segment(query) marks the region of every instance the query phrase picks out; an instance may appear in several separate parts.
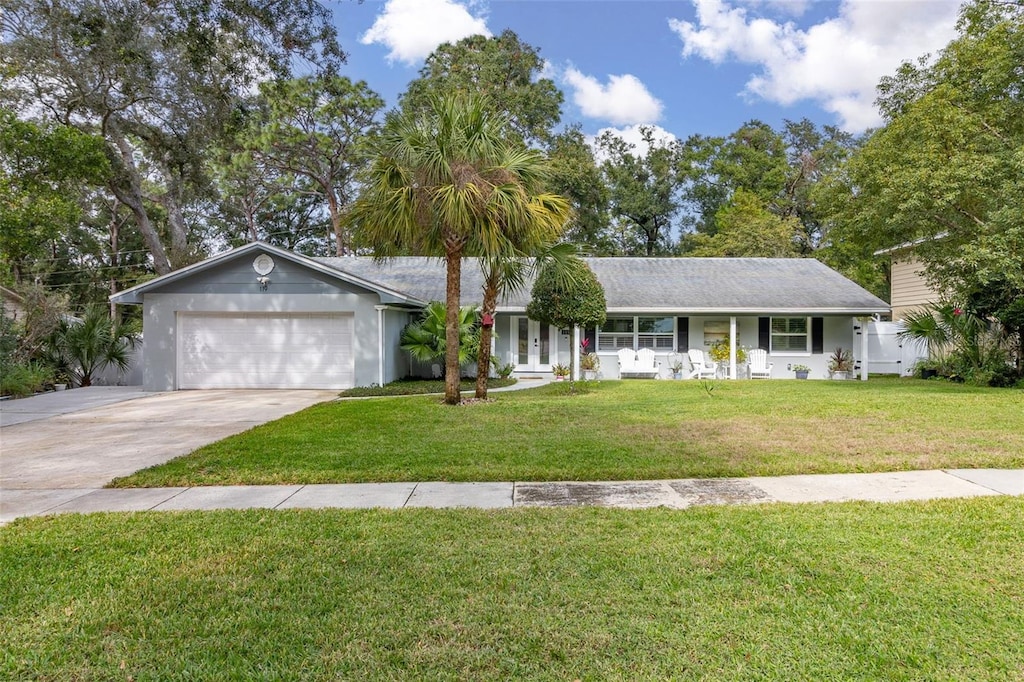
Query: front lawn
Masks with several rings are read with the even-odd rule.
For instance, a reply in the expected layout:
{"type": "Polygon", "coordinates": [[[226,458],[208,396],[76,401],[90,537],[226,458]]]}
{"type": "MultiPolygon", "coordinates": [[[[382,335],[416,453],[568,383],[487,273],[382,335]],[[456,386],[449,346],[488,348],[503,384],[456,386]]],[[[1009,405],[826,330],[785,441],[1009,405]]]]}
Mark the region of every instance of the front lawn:
{"type": "Polygon", "coordinates": [[[600,382],[577,395],[566,395],[567,384],[495,395],[496,402],[450,407],[435,397],[338,401],[319,405],[200,449],[190,455],[114,482],[120,487],[149,486],[450,480],[463,481],[623,480],[986,467],[1009,468],[1024,467],[1024,392],[913,380],[884,380],[837,382],[791,380],[706,383],[694,381],[650,381],[600,382]]]}
{"type": "Polygon", "coordinates": [[[0,531],[0,680],[387,680],[526,679],[553,680],[1018,680],[1024,677],[1024,510],[1019,499],[998,498],[889,505],[847,504],[632,511],[594,509],[560,510],[244,511],[118,514],[23,519],[0,531]]]}

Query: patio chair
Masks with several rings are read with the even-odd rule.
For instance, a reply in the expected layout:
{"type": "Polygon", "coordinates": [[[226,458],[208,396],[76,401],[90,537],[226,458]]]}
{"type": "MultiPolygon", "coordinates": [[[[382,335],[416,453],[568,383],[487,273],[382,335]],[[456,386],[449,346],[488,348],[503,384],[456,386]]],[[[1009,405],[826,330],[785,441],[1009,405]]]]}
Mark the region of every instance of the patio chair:
{"type": "Polygon", "coordinates": [[[628,348],[624,348],[617,351],[620,378],[633,374],[636,366],[636,354],[634,350],[628,348]]]}
{"type": "Polygon", "coordinates": [[[641,348],[636,355],[637,359],[635,369],[635,374],[651,378],[657,378],[660,372],[656,358],[655,351],[649,348],[641,348]]]}
{"type": "Polygon", "coordinates": [[[712,379],[716,377],[717,368],[715,364],[707,361],[703,351],[699,349],[689,349],[687,354],[691,364],[692,370],[688,378],[710,378],[712,379]]]}
{"type": "Polygon", "coordinates": [[[772,369],[774,365],[768,361],[768,353],[763,349],[757,348],[749,351],[747,355],[748,359],[749,373],[751,379],[760,378],[770,379],[772,369]]]}

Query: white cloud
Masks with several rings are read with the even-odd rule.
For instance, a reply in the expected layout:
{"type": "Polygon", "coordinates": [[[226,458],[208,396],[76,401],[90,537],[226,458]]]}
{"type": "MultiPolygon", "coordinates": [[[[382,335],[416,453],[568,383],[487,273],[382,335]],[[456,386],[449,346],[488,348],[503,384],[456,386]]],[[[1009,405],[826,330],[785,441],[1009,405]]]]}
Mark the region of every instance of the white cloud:
{"type": "Polygon", "coordinates": [[[399,61],[411,65],[426,58],[439,45],[446,42],[454,42],[469,36],[479,34],[491,36],[483,18],[472,15],[466,6],[452,0],[389,0],[368,31],[360,37],[360,42],[367,45],[377,43],[384,45],[389,48],[388,61],[399,61]]]}
{"type": "Polygon", "coordinates": [[[838,16],[803,29],[792,22],[781,23],[765,18],[751,16],[747,9],[729,6],[724,0],[693,0],[697,11],[697,24],[670,18],[669,25],[683,41],[683,57],[698,56],[718,64],[729,60],[759,65],[762,70],[747,81],[745,93],[787,106],[801,100],[813,100],[838,116],[843,127],[853,132],[859,132],[882,121],[874,104],[878,82],[882,76],[893,74],[900,63],[942,49],[954,36],[959,0],[932,0],[885,2],[866,0],[842,0],[838,16]]]}
{"type": "Polygon", "coordinates": [[[572,66],[565,70],[563,81],[573,89],[572,99],[586,117],[605,120],[617,125],[628,125],[646,123],[652,123],[661,117],[663,106],[661,102],[651,94],[640,80],[631,74],[617,75],[609,75],[607,84],[603,85],[595,78],[582,73],[572,66]]]}
{"type": "Polygon", "coordinates": [[[650,146],[643,138],[641,127],[651,129],[653,142],[658,146],[667,146],[677,139],[675,135],[657,125],[637,124],[618,128],[609,127],[600,129],[594,136],[587,136],[586,139],[595,155],[595,160],[599,164],[608,158],[601,150],[596,143],[597,138],[606,133],[610,133],[633,145],[633,155],[639,157],[645,156],[649,150],[650,146]]]}

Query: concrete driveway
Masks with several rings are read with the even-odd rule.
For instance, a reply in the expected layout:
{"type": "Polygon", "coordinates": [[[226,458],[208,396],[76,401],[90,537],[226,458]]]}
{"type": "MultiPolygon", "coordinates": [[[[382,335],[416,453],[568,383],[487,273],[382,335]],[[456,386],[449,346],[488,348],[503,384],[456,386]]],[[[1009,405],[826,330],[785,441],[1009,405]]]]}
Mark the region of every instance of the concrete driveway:
{"type": "Polygon", "coordinates": [[[145,393],[134,387],[90,387],[0,403],[0,490],[15,490],[101,487],[114,478],[164,462],[212,442],[335,397],[337,392],[320,390],[218,390],[145,393]]]}

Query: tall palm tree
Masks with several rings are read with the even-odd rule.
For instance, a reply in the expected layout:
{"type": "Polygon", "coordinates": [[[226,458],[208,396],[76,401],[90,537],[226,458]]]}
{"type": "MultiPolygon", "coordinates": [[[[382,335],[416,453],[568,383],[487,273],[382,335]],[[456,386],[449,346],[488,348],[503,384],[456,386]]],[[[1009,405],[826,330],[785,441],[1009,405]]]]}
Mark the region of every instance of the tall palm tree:
{"type": "Polygon", "coordinates": [[[510,253],[517,245],[556,239],[569,215],[567,200],[542,190],[548,167],[542,155],[506,141],[507,120],[489,113],[481,98],[464,95],[448,95],[433,99],[428,109],[393,118],[380,139],[378,156],[369,171],[362,191],[347,217],[360,242],[371,247],[379,260],[409,252],[442,258],[446,261],[446,342],[445,403],[459,404],[458,321],[462,257],[471,256],[492,257],[510,253]]]}

